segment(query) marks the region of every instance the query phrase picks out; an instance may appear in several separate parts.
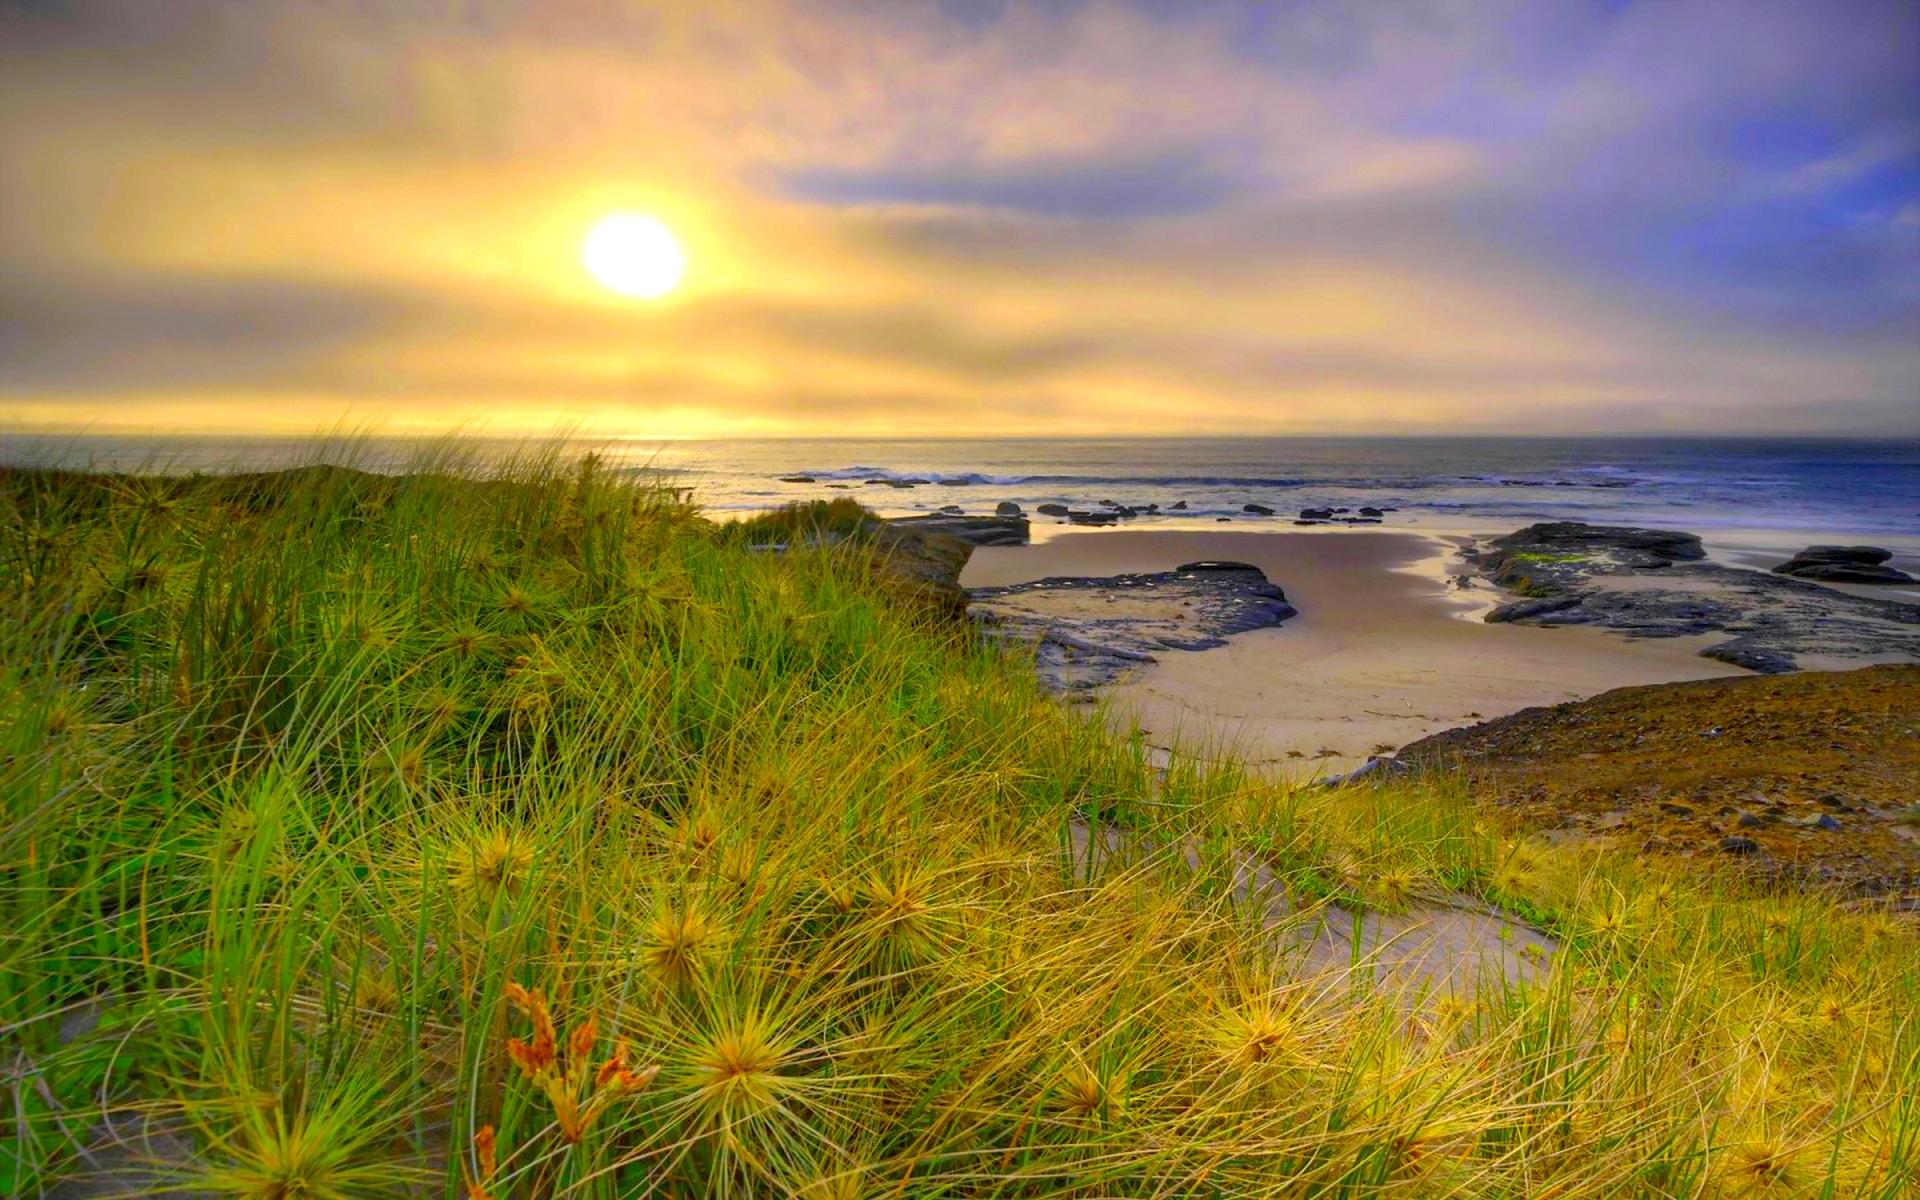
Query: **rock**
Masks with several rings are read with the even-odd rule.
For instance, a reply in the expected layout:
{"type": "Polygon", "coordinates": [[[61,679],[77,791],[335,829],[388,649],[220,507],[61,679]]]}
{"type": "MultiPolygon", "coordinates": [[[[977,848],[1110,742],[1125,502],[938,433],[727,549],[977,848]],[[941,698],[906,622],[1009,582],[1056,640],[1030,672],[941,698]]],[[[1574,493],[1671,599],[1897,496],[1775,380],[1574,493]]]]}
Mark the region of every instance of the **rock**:
{"type": "Polygon", "coordinates": [[[1358,511],[1359,515],[1363,517],[1379,518],[1384,516],[1384,511],[1378,508],[1369,506],[1363,506],[1358,511]]]}
{"type": "Polygon", "coordinates": [[[1220,523],[1230,523],[1233,518],[1226,516],[1216,517],[1216,521],[1220,523]]]}
{"type": "Polygon", "coordinates": [[[1118,514],[1113,512],[1102,512],[1098,513],[1076,510],[1067,512],[1067,520],[1069,524],[1088,526],[1107,526],[1117,524],[1120,518],[1118,514]]]}
{"type": "Polygon", "coordinates": [[[1007,517],[1020,517],[1024,515],[1022,508],[1019,504],[1009,501],[1002,501],[997,504],[995,510],[996,516],[1007,517]]]}
{"type": "Polygon", "coordinates": [[[1803,828],[1827,831],[1837,831],[1840,827],[1840,823],[1829,813],[1819,813],[1798,822],[1803,828]]]}
{"type": "Polygon", "coordinates": [[[1002,546],[1027,544],[1030,539],[1030,526],[1026,517],[978,516],[972,517],[953,515],[944,511],[935,514],[890,519],[886,524],[898,529],[923,534],[933,534],[954,539],[969,546],[1002,546]]]}
{"type": "Polygon", "coordinates": [[[1033,645],[1042,682],[1057,691],[1081,691],[1106,683],[1164,650],[1200,650],[1218,646],[1234,633],[1276,625],[1296,614],[1281,590],[1250,564],[1221,561],[1199,561],[1184,564],[1175,571],[1099,578],[1057,577],[1005,587],[979,588],[970,592],[971,610],[992,636],[1033,645]],[[1030,603],[1028,596],[1045,598],[1043,603],[1030,603]]]}
{"type": "Polygon", "coordinates": [[[1734,835],[1721,838],[1718,848],[1724,853],[1740,856],[1748,856],[1758,853],[1760,849],[1759,843],[1750,837],[1734,835]]]}
{"type": "Polygon", "coordinates": [[[1036,511],[1043,515],[1062,517],[1068,516],[1070,510],[1067,505],[1056,503],[1044,503],[1037,506],[1036,511]]]}
{"type": "Polygon", "coordinates": [[[1174,503],[1169,506],[1169,511],[1186,511],[1188,508],[1188,504],[1184,499],[1174,503]]]}
{"type": "Polygon", "coordinates": [[[777,476],[779,482],[801,484],[809,484],[818,482],[814,476],[802,474],[777,476]]]}
{"type": "Polygon", "coordinates": [[[1669,802],[1662,802],[1659,806],[1661,811],[1673,816],[1682,817],[1692,817],[1693,809],[1685,805],[1669,802]]]}
{"type": "Polygon", "coordinates": [[[1795,559],[1816,562],[1848,563],[1866,565],[1879,565],[1888,562],[1892,556],[1892,552],[1883,548],[1860,545],[1849,546],[1824,544],[1810,546],[1794,555],[1795,559]]]}
{"type": "Polygon", "coordinates": [[[1801,551],[1788,561],[1772,568],[1773,573],[1823,582],[1843,582],[1873,584],[1900,584],[1917,582],[1912,575],[1885,565],[1893,554],[1883,548],[1863,546],[1812,545],[1801,551]]]}
{"type": "Polygon", "coordinates": [[[1242,512],[1250,514],[1267,516],[1274,515],[1275,510],[1270,507],[1254,503],[1243,504],[1242,512]]]}
{"type": "Polygon", "coordinates": [[[1902,654],[1920,661],[1920,606],[1845,593],[1781,574],[1740,569],[1706,561],[1698,537],[1684,532],[1557,522],[1534,525],[1494,540],[1477,562],[1491,581],[1521,597],[1496,607],[1485,619],[1544,625],[1596,624],[1635,637],[1723,636],[1700,649],[1702,655],[1761,673],[1796,671],[1802,654],[1849,658],[1902,654]]]}
{"type": "Polygon", "coordinates": [[[1753,828],[1760,827],[1765,823],[1761,817],[1749,811],[1741,811],[1736,818],[1735,824],[1742,828],[1753,828]]]}
{"type": "Polygon", "coordinates": [[[1329,520],[1334,516],[1334,511],[1330,508],[1304,508],[1299,511],[1299,518],[1306,521],[1329,520]]]}
{"type": "Polygon", "coordinates": [[[1533,525],[1492,541],[1496,552],[1487,559],[1490,565],[1502,556],[1538,555],[1555,553],[1573,555],[1605,555],[1621,566],[1656,569],[1676,562],[1704,560],[1705,554],[1699,536],[1684,532],[1615,526],[1598,526],[1577,522],[1552,522],[1533,525]]]}
{"type": "Polygon", "coordinates": [[[953,504],[947,504],[939,507],[936,511],[942,514],[953,515],[955,516],[964,515],[964,511],[961,506],[953,504]]]}

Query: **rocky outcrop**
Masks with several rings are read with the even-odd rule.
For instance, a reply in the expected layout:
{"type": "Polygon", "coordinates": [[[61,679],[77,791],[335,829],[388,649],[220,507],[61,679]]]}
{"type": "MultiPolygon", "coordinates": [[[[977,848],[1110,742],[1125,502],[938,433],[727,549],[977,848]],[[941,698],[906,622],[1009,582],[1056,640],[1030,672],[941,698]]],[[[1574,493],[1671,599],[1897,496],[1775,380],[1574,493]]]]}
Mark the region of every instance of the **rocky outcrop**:
{"type": "Polygon", "coordinates": [[[1917,582],[1914,576],[1886,565],[1893,555],[1890,551],[1877,547],[1861,546],[1813,545],[1799,552],[1791,560],[1771,568],[1774,573],[1823,582],[1841,582],[1871,584],[1903,584],[1917,582]]]}
{"type": "Polygon", "coordinates": [[[1248,503],[1243,505],[1242,512],[1249,514],[1267,516],[1274,515],[1275,510],[1267,506],[1255,503],[1248,503]]]}
{"type": "Polygon", "coordinates": [[[1019,504],[1009,501],[1001,501],[996,506],[995,512],[998,517],[1024,517],[1024,512],[1019,504]]]}
{"type": "Polygon", "coordinates": [[[1202,650],[1220,645],[1232,634],[1279,624],[1296,613],[1282,592],[1257,568],[1242,562],[1185,563],[1174,571],[1106,577],[1053,577],[1025,584],[972,590],[970,610],[991,637],[1031,647],[1042,684],[1058,692],[1083,692],[1109,682],[1163,650],[1202,650]]]}
{"type": "Polygon", "coordinates": [[[1006,546],[1027,544],[1030,539],[1030,524],[1024,516],[960,516],[956,505],[935,514],[891,519],[884,523],[894,528],[911,532],[940,535],[974,546],[1006,546]]]}
{"type": "Polygon", "coordinates": [[[1796,670],[1805,655],[1864,661],[1889,654],[1920,660],[1920,606],[1852,595],[1793,578],[1707,562],[1699,537],[1683,532],[1558,522],[1535,525],[1493,540],[1477,557],[1478,568],[1494,583],[1520,597],[1493,610],[1485,619],[1548,626],[1582,624],[1611,628],[1634,637],[1725,635],[1700,652],[1709,657],[1764,673],[1796,670]]]}
{"type": "Polygon", "coordinates": [[[1400,766],[1458,773],[1477,800],[1496,806],[1522,827],[1575,832],[1666,856],[1712,863],[1731,855],[1742,873],[1846,893],[1920,901],[1920,826],[1912,825],[1913,782],[1920,772],[1920,668],[1898,665],[1756,677],[1744,676],[1623,688],[1556,706],[1535,708],[1422,739],[1399,750],[1400,766]]]}

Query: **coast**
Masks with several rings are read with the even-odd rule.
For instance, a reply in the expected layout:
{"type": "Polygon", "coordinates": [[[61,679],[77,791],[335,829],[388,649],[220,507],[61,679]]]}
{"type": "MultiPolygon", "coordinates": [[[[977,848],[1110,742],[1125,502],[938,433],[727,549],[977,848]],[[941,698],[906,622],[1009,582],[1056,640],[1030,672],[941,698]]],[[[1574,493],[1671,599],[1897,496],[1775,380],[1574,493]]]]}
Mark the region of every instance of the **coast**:
{"type": "Polygon", "coordinates": [[[1620,687],[1747,673],[1699,656],[1703,636],[1635,642],[1589,628],[1548,629],[1480,621],[1495,597],[1484,589],[1460,589],[1449,582],[1461,539],[1387,529],[1238,532],[1126,529],[1062,532],[1030,546],[977,548],[960,579],[969,588],[1011,585],[1050,576],[1099,576],[1167,570],[1196,559],[1230,559],[1255,565],[1284,590],[1298,614],[1278,626],[1237,634],[1215,649],[1158,655],[1109,689],[1112,721],[1125,727],[1137,723],[1154,746],[1237,760],[1298,779],[1340,774],[1379,754],[1445,729],[1620,687]]]}

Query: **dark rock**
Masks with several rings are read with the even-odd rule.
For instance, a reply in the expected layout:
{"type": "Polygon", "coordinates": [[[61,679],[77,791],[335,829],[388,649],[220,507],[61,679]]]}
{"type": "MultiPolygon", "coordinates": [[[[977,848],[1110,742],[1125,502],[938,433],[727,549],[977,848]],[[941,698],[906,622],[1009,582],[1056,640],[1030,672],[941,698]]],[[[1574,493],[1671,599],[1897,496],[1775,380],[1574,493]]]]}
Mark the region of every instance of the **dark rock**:
{"type": "Polygon", "coordinates": [[[1771,568],[1774,573],[1823,582],[1843,582],[1873,584],[1899,584],[1916,582],[1915,578],[1907,573],[1885,565],[1892,556],[1889,550],[1868,546],[1812,545],[1801,551],[1790,560],[1771,568]]]}
{"type": "Polygon", "coordinates": [[[1879,565],[1888,562],[1892,556],[1892,552],[1883,548],[1860,545],[1849,546],[1821,544],[1809,546],[1795,555],[1795,559],[1813,562],[1827,562],[1866,565],[1879,565]]]}
{"type": "Polygon", "coordinates": [[[964,514],[964,510],[961,506],[953,504],[940,506],[936,511],[943,514],[958,516],[964,514]]]}
{"type": "Polygon", "coordinates": [[[1725,853],[1741,856],[1748,856],[1758,853],[1760,849],[1759,843],[1750,837],[1734,835],[1721,838],[1719,845],[1720,850],[1725,853]]]}
{"type": "Polygon", "coordinates": [[[1257,568],[1243,563],[1202,561],[1185,564],[1175,571],[1096,578],[1058,577],[1006,587],[973,589],[971,610],[993,636],[1034,646],[1042,682],[1055,690],[1076,691],[1102,685],[1163,650],[1200,650],[1219,646],[1232,634],[1276,625],[1296,614],[1283,593],[1257,568]],[[1180,618],[1141,614],[1140,608],[1106,604],[1108,599],[1144,595],[1177,601],[1180,618]],[[1073,606],[1064,617],[1057,598],[1062,594],[1085,596],[1086,604],[1073,606]],[[1048,596],[1046,605],[1028,605],[1023,599],[1032,593],[1048,596]]]}
{"type": "Polygon", "coordinates": [[[779,482],[802,484],[809,484],[818,482],[814,476],[801,474],[785,475],[777,477],[779,482]]]}
{"type": "Polygon", "coordinates": [[[1840,823],[1829,813],[1820,813],[1799,822],[1804,828],[1828,831],[1837,831],[1840,827],[1840,823]]]}
{"type": "MultiPolygon", "coordinates": [[[[1531,599],[1500,605],[1486,615],[1484,620],[1491,623],[1535,621],[1550,615],[1571,613],[1576,611],[1581,602],[1581,596],[1531,599]]],[[[1560,623],[1584,623],[1564,621],[1560,623]]]]}
{"type": "Polygon", "coordinates": [[[1022,508],[1019,504],[1009,501],[1003,501],[996,504],[995,514],[1004,517],[1019,517],[1024,515],[1022,508]]]}
{"type": "Polygon", "coordinates": [[[1544,625],[1596,624],[1635,637],[1725,636],[1700,651],[1703,655],[1764,674],[1797,670],[1801,653],[1854,658],[1900,651],[1920,660],[1920,607],[1844,593],[1789,577],[1706,562],[1697,536],[1680,532],[1559,522],[1538,524],[1494,540],[1477,562],[1492,582],[1522,597],[1495,608],[1485,619],[1544,625]]]}
{"type": "Polygon", "coordinates": [[[1681,817],[1692,817],[1693,809],[1685,805],[1663,801],[1659,806],[1662,811],[1670,815],[1681,817]]]}
{"type": "Polygon", "coordinates": [[[1230,523],[1233,518],[1226,516],[1216,517],[1216,521],[1220,523],[1230,523]]]}
{"type": "Polygon", "coordinates": [[[1074,510],[1067,512],[1067,520],[1069,524],[1088,526],[1107,526],[1117,524],[1120,518],[1118,514],[1113,512],[1092,512],[1074,510]]]}
{"type": "Polygon", "coordinates": [[[885,523],[895,528],[916,533],[933,534],[953,539],[971,546],[1026,545],[1030,539],[1030,526],[1026,517],[978,516],[973,517],[954,515],[944,511],[936,514],[892,519],[885,523]]]}
{"type": "Polygon", "coordinates": [[[1778,674],[1798,670],[1798,661],[1792,654],[1782,651],[1765,649],[1735,641],[1703,649],[1701,655],[1762,674],[1778,674]]]}
{"type": "Polygon", "coordinates": [[[1765,822],[1761,817],[1749,811],[1741,811],[1736,818],[1735,823],[1740,828],[1754,828],[1762,826],[1765,822]]]}
{"type": "Polygon", "coordinates": [[[1488,556],[1488,565],[1497,568],[1497,559],[1550,554],[1605,556],[1622,567],[1657,568],[1683,561],[1700,561],[1706,557],[1699,536],[1684,532],[1613,526],[1598,526],[1577,522],[1551,522],[1532,525],[1493,541],[1494,554],[1488,556]]]}
{"type": "Polygon", "coordinates": [[[1062,517],[1068,516],[1070,510],[1067,505],[1056,503],[1044,503],[1037,506],[1036,511],[1043,515],[1062,517]]]}
{"type": "Polygon", "coordinates": [[[1366,517],[1378,518],[1384,516],[1383,510],[1369,506],[1363,506],[1358,510],[1359,516],[1366,517]]]}
{"type": "Polygon", "coordinates": [[[1310,521],[1317,520],[1330,520],[1334,514],[1334,510],[1327,508],[1304,508],[1299,511],[1299,518],[1310,521]]]}
{"type": "Polygon", "coordinates": [[[1188,508],[1188,504],[1184,499],[1174,503],[1169,506],[1169,511],[1186,511],[1188,508]]]}
{"type": "Polygon", "coordinates": [[[1274,515],[1275,510],[1270,507],[1255,503],[1248,503],[1243,505],[1242,512],[1250,514],[1267,516],[1274,515]]]}

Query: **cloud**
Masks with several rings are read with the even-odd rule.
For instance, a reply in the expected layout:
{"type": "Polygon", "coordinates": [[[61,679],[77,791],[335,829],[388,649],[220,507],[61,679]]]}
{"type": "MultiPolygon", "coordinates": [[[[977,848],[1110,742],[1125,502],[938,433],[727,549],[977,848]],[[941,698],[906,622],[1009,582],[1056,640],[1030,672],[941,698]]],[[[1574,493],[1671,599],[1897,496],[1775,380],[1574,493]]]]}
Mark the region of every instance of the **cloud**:
{"type": "Polygon", "coordinates": [[[0,413],[33,423],[282,424],[369,406],[403,424],[572,420],[611,432],[925,432],[1376,431],[1651,429],[1920,432],[1920,245],[1910,216],[1920,201],[1920,9],[1883,3],[1349,4],[832,4],[374,3],[325,7],[280,0],[87,3],[0,9],[0,232],[0,413]],[[574,261],[578,235],[602,211],[656,210],[686,239],[695,264],[684,296],[640,308],[596,292],[574,261]]]}

